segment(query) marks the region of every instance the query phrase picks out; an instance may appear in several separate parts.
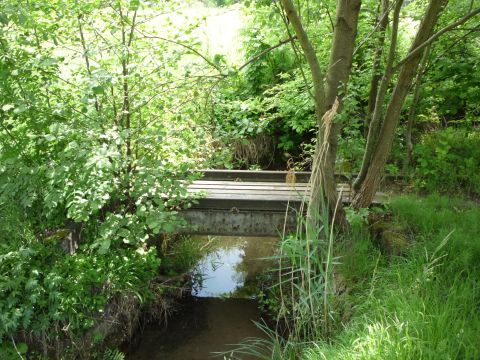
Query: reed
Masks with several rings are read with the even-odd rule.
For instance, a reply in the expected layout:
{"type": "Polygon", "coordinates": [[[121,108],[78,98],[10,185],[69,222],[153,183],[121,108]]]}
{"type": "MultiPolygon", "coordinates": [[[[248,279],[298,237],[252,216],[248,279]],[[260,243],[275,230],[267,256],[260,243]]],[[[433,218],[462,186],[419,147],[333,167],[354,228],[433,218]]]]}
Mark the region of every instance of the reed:
{"type": "Polygon", "coordinates": [[[260,359],[316,360],[327,359],[357,360],[378,359],[480,359],[480,315],[478,308],[480,301],[480,262],[480,209],[478,205],[461,199],[455,199],[434,195],[426,198],[402,197],[392,201],[390,209],[396,222],[406,228],[412,242],[403,256],[394,257],[382,254],[374,245],[367,232],[355,229],[349,234],[353,241],[337,241],[329,220],[323,217],[322,227],[283,237],[278,257],[277,282],[271,290],[278,302],[277,326],[268,327],[260,325],[266,334],[264,339],[249,339],[240,345],[242,355],[236,353],[226,358],[241,359],[246,353],[260,359]],[[335,286],[340,276],[349,290],[341,294],[335,286]],[[341,262],[336,254],[342,254],[341,262]]]}

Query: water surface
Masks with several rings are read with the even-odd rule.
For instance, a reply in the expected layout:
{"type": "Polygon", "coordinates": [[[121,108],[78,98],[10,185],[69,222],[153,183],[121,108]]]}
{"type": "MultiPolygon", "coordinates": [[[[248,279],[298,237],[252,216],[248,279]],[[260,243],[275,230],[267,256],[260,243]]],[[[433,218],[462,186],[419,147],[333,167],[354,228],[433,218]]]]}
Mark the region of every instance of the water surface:
{"type": "MultiPolygon", "coordinates": [[[[145,329],[137,350],[127,359],[144,360],[166,359],[171,360],[202,360],[215,358],[213,352],[227,352],[235,348],[236,344],[249,337],[262,337],[263,333],[255,326],[254,321],[261,321],[261,315],[254,297],[258,289],[259,275],[270,266],[271,262],[261,259],[273,255],[277,239],[262,237],[196,237],[198,241],[209,243],[209,250],[192,271],[195,280],[192,289],[192,296],[186,298],[180,305],[177,315],[173,315],[167,326],[151,325],[145,329]]],[[[242,359],[246,360],[251,359],[243,355],[242,359]]]]}

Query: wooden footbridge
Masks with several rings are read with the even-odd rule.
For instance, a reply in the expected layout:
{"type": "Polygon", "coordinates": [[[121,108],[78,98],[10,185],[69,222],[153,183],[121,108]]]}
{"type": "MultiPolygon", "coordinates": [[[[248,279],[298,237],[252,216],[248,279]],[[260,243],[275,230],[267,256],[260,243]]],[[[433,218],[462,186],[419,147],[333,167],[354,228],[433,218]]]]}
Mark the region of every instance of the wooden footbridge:
{"type": "MultiPolygon", "coordinates": [[[[276,236],[282,233],[284,228],[288,231],[294,229],[298,212],[302,203],[307,201],[310,194],[309,178],[310,172],[295,172],[295,182],[286,183],[287,171],[211,170],[206,170],[201,180],[194,181],[188,188],[189,193],[201,196],[198,202],[182,213],[189,226],[183,231],[192,234],[255,236],[276,236]]],[[[339,183],[338,192],[342,194],[342,201],[348,204],[351,200],[351,186],[347,183],[339,183]]],[[[380,203],[385,201],[386,195],[378,192],[374,202],[380,203]]],[[[345,180],[345,176],[339,175],[338,180],[345,180]]]]}

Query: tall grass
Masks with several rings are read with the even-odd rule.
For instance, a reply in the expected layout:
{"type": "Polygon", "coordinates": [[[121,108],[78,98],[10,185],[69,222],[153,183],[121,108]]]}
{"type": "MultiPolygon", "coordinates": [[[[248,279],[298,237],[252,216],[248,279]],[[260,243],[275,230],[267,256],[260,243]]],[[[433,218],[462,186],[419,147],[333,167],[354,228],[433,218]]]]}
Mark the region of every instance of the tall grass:
{"type": "MultiPolygon", "coordinates": [[[[391,204],[396,221],[408,227],[413,235],[413,243],[405,258],[380,259],[372,271],[361,274],[360,286],[355,287],[351,300],[354,314],[343,330],[336,335],[332,342],[319,341],[302,349],[298,358],[309,360],[324,359],[480,359],[480,316],[479,312],[480,298],[480,227],[478,223],[480,216],[480,209],[477,205],[460,200],[430,195],[428,199],[420,200],[410,197],[399,198],[391,204]]],[[[340,266],[340,271],[347,271],[352,276],[352,268],[346,269],[340,266]]],[[[360,241],[366,243],[368,239],[360,241]]]]}
{"type": "Polygon", "coordinates": [[[282,242],[279,257],[278,282],[273,289],[279,304],[277,324],[285,324],[271,329],[264,327],[266,339],[250,339],[241,346],[241,354],[253,354],[260,359],[299,359],[306,360],[329,359],[480,359],[480,207],[476,204],[434,195],[422,200],[412,197],[398,198],[391,203],[394,221],[405,228],[411,239],[409,247],[403,257],[390,257],[382,254],[374,245],[366,231],[354,229],[349,242],[337,242],[326,220],[320,221],[322,225],[314,233],[285,237],[282,242]],[[336,259],[333,252],[344,255],[336,259]],[[339,291],[340,286],[345,286],[345,291],[339,291]]]}
{"type": "Polygon", "coordinates": [[[334,234],[327,216],[315,222],[322,225],[317,227],[310,226],[305,219],[299,218],[300,228],[305,230],[283,237],[277,258],[279,266],[277,270],[278,282],[271,288],[279,297],[279,303],[277,319],[277,326],[285,326],[286,335],[292,339],[302,339],[330,335],[335,310],[331,305],[331,298],[334,294],[334,283],[333,279],[335,260],[333,253],[334,234]]]}
{"type": "Polygon", "coordinates": [[[312,212],[305,218],[300,211],[297,217],[297,233],[283,235],[277,254],[270,258],[276,261],[278,267],[272,270],[275,280],[269,291],[273,300],[270,304],[275,313],[274,326],[269,327],[264,324],[257,324],[265,334],[265,339],[248,339],[236,347],[234,351],[226,355],[230,359],[241,359],[243,355],[249,355],[261,359],[297,359],[300,351],[311,343],[311,339],[329,338],[334,331],[337,321],[338,314],[335,305],[335,270],[338,260],[333,253],[336,236],[333,225],[333,221],[330,217],[327,204],[320,201],[321,212],[317,213],[312,212]]]}

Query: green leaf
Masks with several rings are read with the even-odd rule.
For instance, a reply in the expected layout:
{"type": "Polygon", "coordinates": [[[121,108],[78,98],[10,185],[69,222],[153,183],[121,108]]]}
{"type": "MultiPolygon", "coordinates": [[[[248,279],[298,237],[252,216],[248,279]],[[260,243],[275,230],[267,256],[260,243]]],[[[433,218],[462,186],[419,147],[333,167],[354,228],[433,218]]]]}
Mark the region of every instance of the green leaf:
{"type": "Polygon", "coordinates": [[[47,57],[43,59],[42,60],[40,64],[42,67],[48,67],[56,64],[57,63],[57,59],[49,57],[47,57]]]}
{"type": "Polygon", "coordinates": [[[130,231],[128,229],[124,228],[120,228],[118,232],[118,236],[125,238],[129,236],[130,235],[130,231]]]}
{"type": "Polygon", "coordinates": [[[18,23],[22,26],[24,26],[25,25],[27,21],[27,17],[25,15],[21,14],[19,14],[18,17],[18,23]]]}
{"type": "Polygon", "coordinates": [[[27,108],[25,105],[21,105],[17,107],[14,109],[14,113],[16,114],[19,114],[24,112],[28,109],[27,108]]]}
{"type": "Polygon", "coordinates": [[[105,254],[109,251],[111,243],[112,242],[108,239],[107,239],[105,240],[104,240],[100,243],[99,254],[105,254]]]}
{"type": "Polygon", "coordinates": [[[21,354],[26,354],[28,350],[28,348],[27,344],[23,343],[19,343],[16,345],[18,353],[21,354]]]}
{"type": "Polygon", "coordinates": [[[92,88],[92,89],[94,93],[94,94],[99,95],[105,94],[104,93],[105,91],[103,87],[101,86],[95,86],[93,87],[92,88]]]}
{"type": "Polygon", "coordinates": [[[9,20],[6,14],[2,13],[0,13],[0,23],[4,25],[8,25],[9,21],[9,20]]]}
{"type": "Polygon", "coordinates": [[[131,10],[133,10],[138,9],[138,8],[140,4],[140,0],[130,0],[130,2],[129,6],[131,10]]]}
{"type": "Polygon", "coordinates": [[[150,229],[155,230],[153,229],[158,229],[158,228],[160,224],[159,220],[153,217],[149,217],[147,220],[147,225],[150,229]]]}

